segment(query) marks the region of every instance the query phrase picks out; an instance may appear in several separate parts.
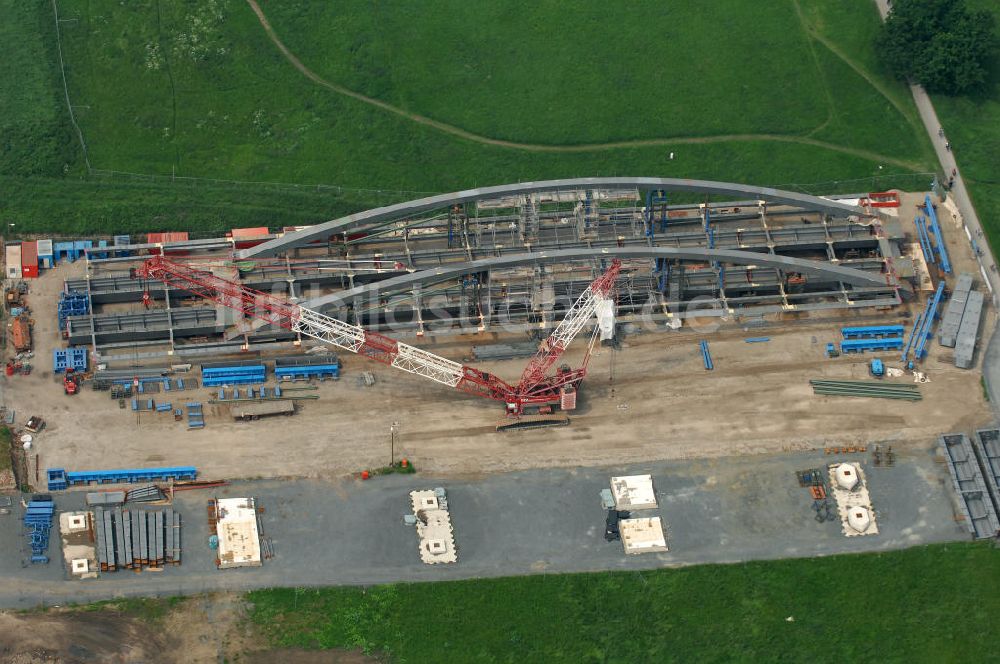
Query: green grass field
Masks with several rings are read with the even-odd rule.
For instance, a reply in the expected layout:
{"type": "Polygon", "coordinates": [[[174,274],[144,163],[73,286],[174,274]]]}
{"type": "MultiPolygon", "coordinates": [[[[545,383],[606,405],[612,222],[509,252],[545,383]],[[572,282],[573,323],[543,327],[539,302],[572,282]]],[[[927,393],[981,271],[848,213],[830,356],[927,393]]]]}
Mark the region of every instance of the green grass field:
{"type": "Polygon", "coordinates": [[[393,662],[719,662],[746,661],[974,662],[995,659],[995,650],[989,638],[1000,606],[1000,552],[988,545],[949,544],[895,552],[626,573],[550,575],[455,582],[386,585],[372,588],[284,589],[250,592],[250,621],[274,647],[347,648],[388,655],[393,662]]]}
{"type": "MultiPolygon", "coordinates": [[[[69,125],[56,57],[51,7],[6,1],[17,20],[8,33],[32,32],[34,53],[18,55],[19,69],[4,68],[0,82],[13,83],[30,74],[36,92],[12,101],[18,114],[54,118],[52,149],[35,154],[15,135],[11,154],[22,155],[0,174],[0,185],[13,194],[0,199],[0,212],[26,231],[42,229],[78,232],[171,228],[208,231],[245,223],[305,223],[416,194],[383,192],[439,192],[479,185],[552,177],[629,174],[694,177],[788,186],[817,183],[815,190],[863,189],[887,183],[886,174],[931,171],[934,163],[905,88],[886,78],[874,63],[870,38],[876,26],[876,12],[868,0],[807,0],[763,6],[740,3],[638,3],[613,10],[598,0],[578,3],[568,16],[563,4],[462,3],[371,5],[359,3],[263,3],[263,10],[278,36],[317,80],[308,78],[276,47],[245,0],[117,3],[106,0],[58,0],[68,86],[94,169],[156,175],[157,181],[88,176],[69,125]],[[174,183],[173,176],[345,186],[343,191],[174,183]]],[[[10,39],[0,49],[17,51],[10,39]]]]}
{"type": "Polygon", "coordinates": [[[62,90],[55,58],[54,41],[49,33],[52,25],[52,11],[43,3],[27,3],[14,0],[0,0],[0,61],[4,62],[0,70],[0,138],[0,177],[7,175],[34,176],[61,176],[75,167],[78,157],[78,144],[69,127],[64,98],[59,96],[62,90]]]}

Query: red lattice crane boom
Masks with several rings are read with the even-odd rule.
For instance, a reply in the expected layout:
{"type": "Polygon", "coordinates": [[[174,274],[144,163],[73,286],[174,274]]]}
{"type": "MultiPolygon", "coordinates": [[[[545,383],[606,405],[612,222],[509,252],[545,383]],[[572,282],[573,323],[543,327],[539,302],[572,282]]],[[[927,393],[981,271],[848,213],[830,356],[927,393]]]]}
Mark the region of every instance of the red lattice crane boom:
{"type": "Polygon", "coordinates": [[[577,369],[561,368],[552,376],[544,375],[560,357],[576,335],[601,307],[610,308],[610,294],[620,269],[620,261],[614,260],[608,270],[594,281],[574,304],[554,332],[543,342],[517,385],[512,385],[487,372],[449,360],[430,352],[254,289],[190,264],[175,262],[160,255],[145,261],[135,272],[137,277],[152,279],[231,308],[242,314],[313,338],[393,367],[422,376],[465,392],[504,402],[509,415],[522,415],[526,406],[541,406],[560,402],[567,391],[572,392],[586,374],[590,353],[589,348],[582,367],[577,369]]]}

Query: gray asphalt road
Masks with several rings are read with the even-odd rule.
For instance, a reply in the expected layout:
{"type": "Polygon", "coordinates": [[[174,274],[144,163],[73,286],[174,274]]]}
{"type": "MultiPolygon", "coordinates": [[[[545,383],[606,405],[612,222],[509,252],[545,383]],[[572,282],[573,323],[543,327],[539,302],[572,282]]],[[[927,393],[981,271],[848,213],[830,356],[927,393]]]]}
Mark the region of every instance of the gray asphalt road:
{"type": "MultiPolygon", "coordinates": [[[[469,578],[552,572],[644,569],[710,562],[726,562],[902,548],[923,543],[969,538],[955,521],[946,467],[935,462],[931,449],[913,449],[889,469],[868,468],[870,489],[881,531],[877,536],[846,538],[838,522],[816,523],[808,490],[798,487],[794,470],[822,466],[831,460],[820,452],[645,464],[626,468],[527,471],[467,481],[439,480],[418,476],[395,476],[363,482],[262,481],[233,484],[218,496],[256,495],[266,510],[263,520],[266,533],[273,538],[277,556],[261,568],[219,571],[213,566],[214,552],[209,549],[205,505],[211,491],[180,492],[174,508],[183,515],[183,565],[157,573],[116,572],[87,582],[65,578],[56,538],[50,552],[53,562],[46,566],[22,567],[18,547],[22,539],[16,515],[0,516],[0,606],[22,608],[126,596],[155,596],[276,586],[334,585],[469,578]],[[607,487],[611,474],[652,473],[661,504],[658,513],[666,523],[670,553],[625,556],[620,543],[603,541],[604,512],[599,503],[599,490],[607,487]],[[444,485],[448,492],[460,561],[453,566],[427,566],[419,562],[415,529],[402,524],[410,490],[444,485]]],[[[60,511],[83,507],[82,492],[56,494],[60,511]]]]}

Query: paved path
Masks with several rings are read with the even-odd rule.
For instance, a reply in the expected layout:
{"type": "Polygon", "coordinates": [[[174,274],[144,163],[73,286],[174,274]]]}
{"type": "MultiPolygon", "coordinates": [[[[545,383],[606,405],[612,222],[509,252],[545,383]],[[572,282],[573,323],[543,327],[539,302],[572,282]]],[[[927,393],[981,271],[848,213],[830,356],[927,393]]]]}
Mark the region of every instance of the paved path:
{"type": "MultiPolygon", "coordinates": [[[[1000,275],[996,270],[996,261],[988,242],[984,241],[984,230],[972,202],[953,151],[947,148],[947,135],[938,135],[942,127],[929,96],[922,86],[911,84],[910,89],[920,115],[936,152],[939,162],[946,177],[955,172],[955,179],[949,195],[954,200],[971,235],[985,252],[981,259],[990,288],[994,306],[1000,309],[1000,275]]],[[[993,409],[1000,420],[1000,395],[995,391],[1000,384],[1000,324],[993,331],[983,355],[983,374],[993,409]]],[[[889,12],[888,0],[874,0],[884,20],[889,12]]]]}

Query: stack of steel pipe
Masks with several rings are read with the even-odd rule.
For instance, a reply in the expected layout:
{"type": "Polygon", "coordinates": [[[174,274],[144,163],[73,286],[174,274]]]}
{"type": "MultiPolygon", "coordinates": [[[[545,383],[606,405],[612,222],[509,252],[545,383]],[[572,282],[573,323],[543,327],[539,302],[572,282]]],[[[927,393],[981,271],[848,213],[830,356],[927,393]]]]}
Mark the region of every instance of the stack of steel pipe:
{"type": "Polygon", "coordinates": [[[883,398],[912,401],[920,401],[922,397],[916,384],[897,384],[878,381],[834,380],[813,379],[809,381],[817,395],[883,398]]]}

